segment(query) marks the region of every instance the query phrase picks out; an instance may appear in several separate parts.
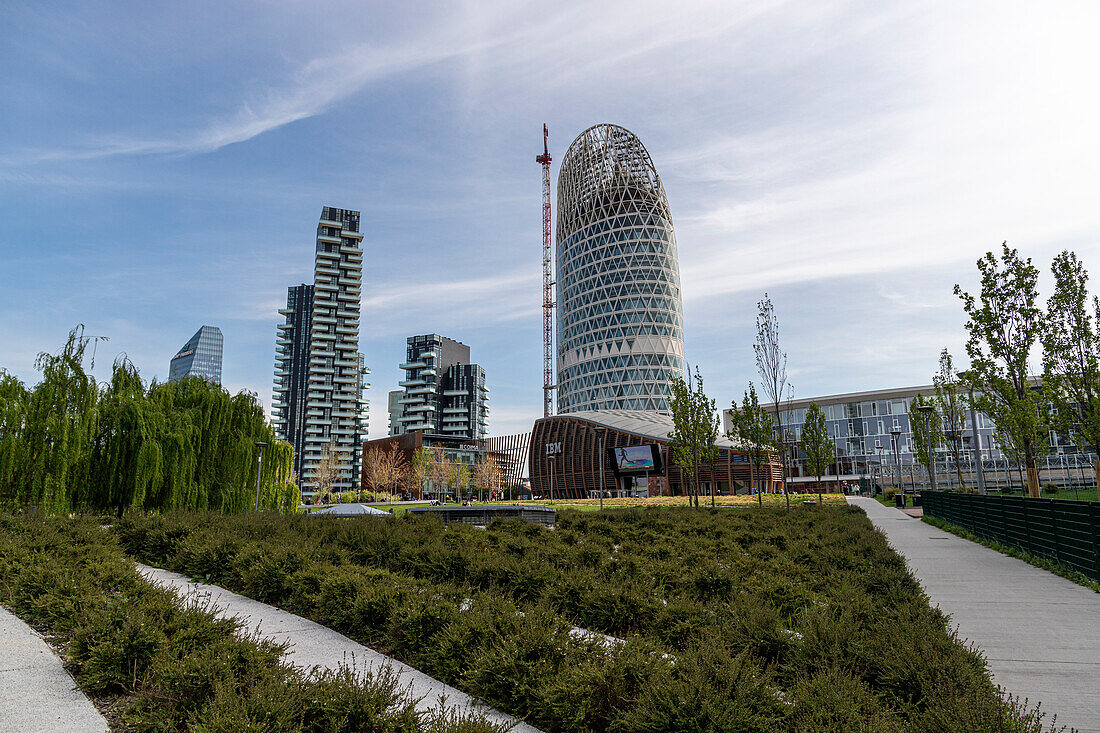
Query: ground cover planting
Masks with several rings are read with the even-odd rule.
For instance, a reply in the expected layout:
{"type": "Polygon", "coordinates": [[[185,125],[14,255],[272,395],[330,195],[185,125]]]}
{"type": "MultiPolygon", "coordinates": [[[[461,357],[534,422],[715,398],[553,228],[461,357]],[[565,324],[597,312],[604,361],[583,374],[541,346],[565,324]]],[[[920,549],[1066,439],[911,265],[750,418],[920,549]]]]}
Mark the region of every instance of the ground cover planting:
{"type": "Polygon", "coordinates": [[[239,636],[236,622],[218,619],[196,607],[181,607],[171,594],[142,581],[112,535],[93,518],[26,519],[0,516],[0,601],[59,645],[75,678],[105,712],[114,730],[155,731],[191,730],[208,731],[393,731],[488,733],[499,728],[477,720],[461,720],[445,714],[419,714],[401,692],[396,677],[384,674],[367,679],[349,671],[307,676],[279,662],[283,649],[270,643],[239,636]]]}
{"type": "Polygon", "coordinates": [[[844,505],[792,509],[626,509],[597,513],[563,510],[555,530],[514,520],[496,521],[486,528],[443,524],[433,517],[339,520],[267,515],[237,517],[203,514],[127,517],[114,527],[123,547],[141,561],[189,574],[298,613],[341,631],[549,731],[611,730],[616,731],[1042,731],[1041,715],[1003,697],[990,681],[982,659],[951,636],[945,618],[930,606],[903,563],[860,511],[844,505]],[[626,640],[611,644],[572,633],[575,626],[626,640]]]}

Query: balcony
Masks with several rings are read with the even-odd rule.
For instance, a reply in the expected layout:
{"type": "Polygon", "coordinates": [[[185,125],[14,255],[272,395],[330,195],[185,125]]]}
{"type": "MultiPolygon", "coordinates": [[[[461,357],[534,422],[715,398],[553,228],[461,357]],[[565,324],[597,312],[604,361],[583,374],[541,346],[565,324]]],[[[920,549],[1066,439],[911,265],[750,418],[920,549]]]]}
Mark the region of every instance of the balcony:
{"type": "Polygon", "coordinates": [[[434,385],[426,385],[424,386],[419,386],[410,388],[407,393],[410,395],[419,394],[432,394],[436,391],[434,385]]]}
{"type": "Polygon", "coordinates": [[[406,408],[406,412],[410,414],[416,412],[435,412],[435,406],[428,403],[414,405],[406,408]]]}
{"type": "Polygon", "coordinates": [[[468,394],[468,390],[447,390],[443,392],[444,396],[462,396],[468,394]]]}
{"type": "Polygon", "coordinates": [[[422,379],[411,379],[407,380],[399,381],[399,386],[404,387],[411,387],[425,385],[426,381],[422,379]]]}
{"type": "Polygon", "coordinates": [[[407,362],[399,365],[399,369],[406,370],[417,369],[425,367],[427,365],[422,361],[414,361],[412,362],[407,362]]]}
{"type": "Polygon", "coordinates": [[[408,396],[398,400],[398,404],[406,405],[409,404],[415,404],[423,402],[427,399],[423,396],[408,396]]]}

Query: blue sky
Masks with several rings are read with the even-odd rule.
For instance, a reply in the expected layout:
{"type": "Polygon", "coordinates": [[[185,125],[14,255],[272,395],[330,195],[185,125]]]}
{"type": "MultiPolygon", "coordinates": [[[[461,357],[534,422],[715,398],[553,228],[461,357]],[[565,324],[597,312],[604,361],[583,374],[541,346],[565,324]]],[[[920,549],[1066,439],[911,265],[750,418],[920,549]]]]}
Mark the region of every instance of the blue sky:
{"type": "Polygon", "coordinates": [[[541,414],[540,125],[548,123],[555,162],[579,132],[597,122],[621,123],[646,143],[669,194],[680,250],[688,359],[704,373],[708,392],[725,406],[756,376],[751,347],[756,301],[768,290],[777,308],[797,397],[929,382],[941,347],[961,353],[963,317],[952,284],[974,288],[974,259],[1006,239],[1045,269],[1062,248],[1072,248],[1100,274],[1096,71],[1100,52],[1091,35],[1100,15],[1094,3],[902,2],[528,3],[8,3],[0,10],[0,366],[33,384],[36,353],[58,348],[73,324],[102,337],[96,373],[105,378],[112,357],[125,351],[146,378],[167,376],[169,358],[201,324],[219,325],[225,335],[224,384],[271,400],[275,329],[288,285],[311,280],[315,224],[323,204],[362,210],[365,254],[361,346],[372,369],[372,435],[384,435],[386,390],[397,388],[407,335],[436,332],[464,341],[488,372],[493,435],[524,430],[541,414]]]}

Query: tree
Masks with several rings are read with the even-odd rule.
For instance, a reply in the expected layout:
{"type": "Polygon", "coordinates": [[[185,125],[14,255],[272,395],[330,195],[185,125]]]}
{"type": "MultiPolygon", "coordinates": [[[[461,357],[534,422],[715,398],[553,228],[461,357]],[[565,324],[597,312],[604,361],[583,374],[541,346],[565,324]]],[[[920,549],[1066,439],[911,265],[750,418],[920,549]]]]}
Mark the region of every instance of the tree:
{"type": "Polygon", "coordinates": [[[434,468],[436,456],[434,450],[423,446],[422,446],[414,453],[411,469],[411,476],[413,481],[418,488],[421,501],[423,498],[423,489],[427,482],[432,479],[434,472],[434,468]]]}
{"type": "Polygon", "coordinates": [[[375,491],[384,490],[397,495],[401,487],[405,485],[409,478],[409,465],[402,452],[396,444],[392,444],[386,449],[375,447],[370,449],[363,455],[363,475],[366,483],[375,491]]]}
{"type": "Polygon", "coordinates": [[[789,510],[789,493],[787,489],[787,468],[785,438],[786,434],[779,406],[781,401],[791,400],[793,389],[787,382],[787,354],[781,349],[779,344],[780,326],[769,296],[765,293],[764,299],[758,302],[758,314],[756,320],[757,335],[754,350],[756,363],[762,382],[762,388],[772,406],[776,433],[775,445],[779,448],[782,458],[782,484],[789,510]]]}
{"type": "Polygon", "coordinates": [[[473,473],[473,482],[480,491],[487,491],[491,495],[500,489],[503,478],[503,472],[496,456],[487,454],[475,465],[473,473]]]}
{"type": "Polygon", "coordinates": [[[323,447],[320,459],[311,472],[311,478],[317,487],[317,504],[327,503],[331,501],[332,488],[339,479],[346,461],[345,453],[337,448],[335,440],[331,440],[323,447]]]}
{"type": "Polygon", "coordinates": [[[290,480],[294,449],[277,438],[253,393],[230,394],[219,385],[194,376],[170,383],[144,383],[133,364],[123,354],[114,362],[110,381],[99,385],[84,368],[86,346],[105,339],[84,336],[82,327],[76,327],[58,354],[41,354],[36,363],[43,380],[29,389],[14,378],[0,372],[0,503],[11,506],[35,506],[47,513],[66,513],[76,510],[121,513],[130,508],[150,510],[192,509],[243,512],[253,508],[257,475],[257,441],[267,443],[259,478],[261,507],[288,510],[297,506],[301,494],[290,480]]]}
{"type": "Polygon", "coordinates": [[[466,490],[470,484],[471,474],[469,466],[465,463],[461,461],[454,461],[449,463],[447,468],[448,480],[451,486],[455,489],[456,499],[460,497],[466,497],[466,490]]]}
{"type": "Polygon", "coordinates": [[[677,376],[670,385],[672,394],[671,410],[674,430],[668,434],[669,445],[673,460],[687,478],[687,485],[691,487],[689,502],[699,507],[699,469],[701,465],[713,463],[717,459],[718,451],[716,444],[719,428],[715,402],[707,397],[703,391],[703,380],[696,367],[693,386],[690,371],[688,382],[677,376]]]}
{"type": "Polygon", "coordinates": [[[954,367],[953,358],[945,347],[941,352],[939,360],[939,372],[933,376],[934,390],[944,428],[944,434],[947,439],[947,445],[955,463],[957,477],[960,489],[966,489],[961,470],[961,441],[965,431],[966,421],[966,406],[961,392],[959,379],[954,367]]]}
{"type": "Polygon", "coordinates": [[[934,410],[930,412],[922,411],[920,407],[934,407],[935,400],[925,398],[919,392],[912,400],[909,410],[909,422],[914,444],[914,452],[918,462],[926,468],[931,484],[934,467],[934,453],[936,447],[942,439],[942,421],[939,414],[934,410]]]}
{"type": "MultiPolygon", "coordinates": [[[[1087,286],[1088,274],[1073,252],[1064,251],[1053,260],[1052,271],[1055,281],[1054,294],[1048,299],[1044,330],[1040,333],[1043,350],[1043,377],[1045,392],[1053,408],[1049,417],[1050,427],[1057,433],[1085,444],[1095,450],[1100,450],[1100,298],[1093,298],[1090,304],[1087,286]]],[[[1100,460],[1093,467],[1100,488],[1100,460]]]]}
{"type": "Polygon", "coordinates": [[[1004,242],[1001,262],[990,252],[976,262],[982,281],[978,297],[972,296],[956,284],[953,291],[961,299],[968,318],[966,325],[969,336],[966,347],[971,363],[969,373],[976,396],[975,407],[989,416],[997,426],[1003,445],[1010,446],[1009,453],[1020,456],[1026,467],[1029,496],[1040,496],[1037,457],[1046,452],[1039,398],[1033,388],[1028,361],[1030,352],[1042,329],[1042,313],[1036,305],[1038,272],[1029,259],[1024,260],[1004,242]]]}
{"type": "MultiPolygon", "coordinates": [[[[759,477],[765,464],[770,464],[770,458],[775,448],[775,423],[767,409],[759,404],[757,392],[751,381],[740,408],[735,401],[731,404],[730,417],[731,428],[726,436],[732,441],[738,442],[750,454],[750,484],[754,484],[755,477],[759,477]]],[[[757,490],[758,504],[762,505],[763,485],[757,490]]]]}
{"type": "Polygon", "coordinates": [[[802,446],[807,458],[807,465],[811,474],[818,477],[818,503],[822,502],[821,482],[822,478],[834,456],[834,444],[828,433],[824,410],[814,402],[810,402],[802,428],[802,446]]]}

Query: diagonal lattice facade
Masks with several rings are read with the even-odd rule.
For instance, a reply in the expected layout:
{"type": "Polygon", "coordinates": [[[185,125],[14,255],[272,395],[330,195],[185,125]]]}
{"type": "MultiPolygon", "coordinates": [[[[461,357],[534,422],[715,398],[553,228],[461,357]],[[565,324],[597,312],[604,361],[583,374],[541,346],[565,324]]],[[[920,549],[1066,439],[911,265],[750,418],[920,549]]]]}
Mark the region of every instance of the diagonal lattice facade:
{"type": "Polygon", "coordinates": [[[601,124],[587,129],[570,145],[559,171],[556,263],[557,267],[557,390],[559,414],[590,410],[638,410],[668,413],[671,378],[684,375],[683,314],[677,251],[673,226],[666,194],[647,150],[633,133],[617,125],[601,124]]]}

